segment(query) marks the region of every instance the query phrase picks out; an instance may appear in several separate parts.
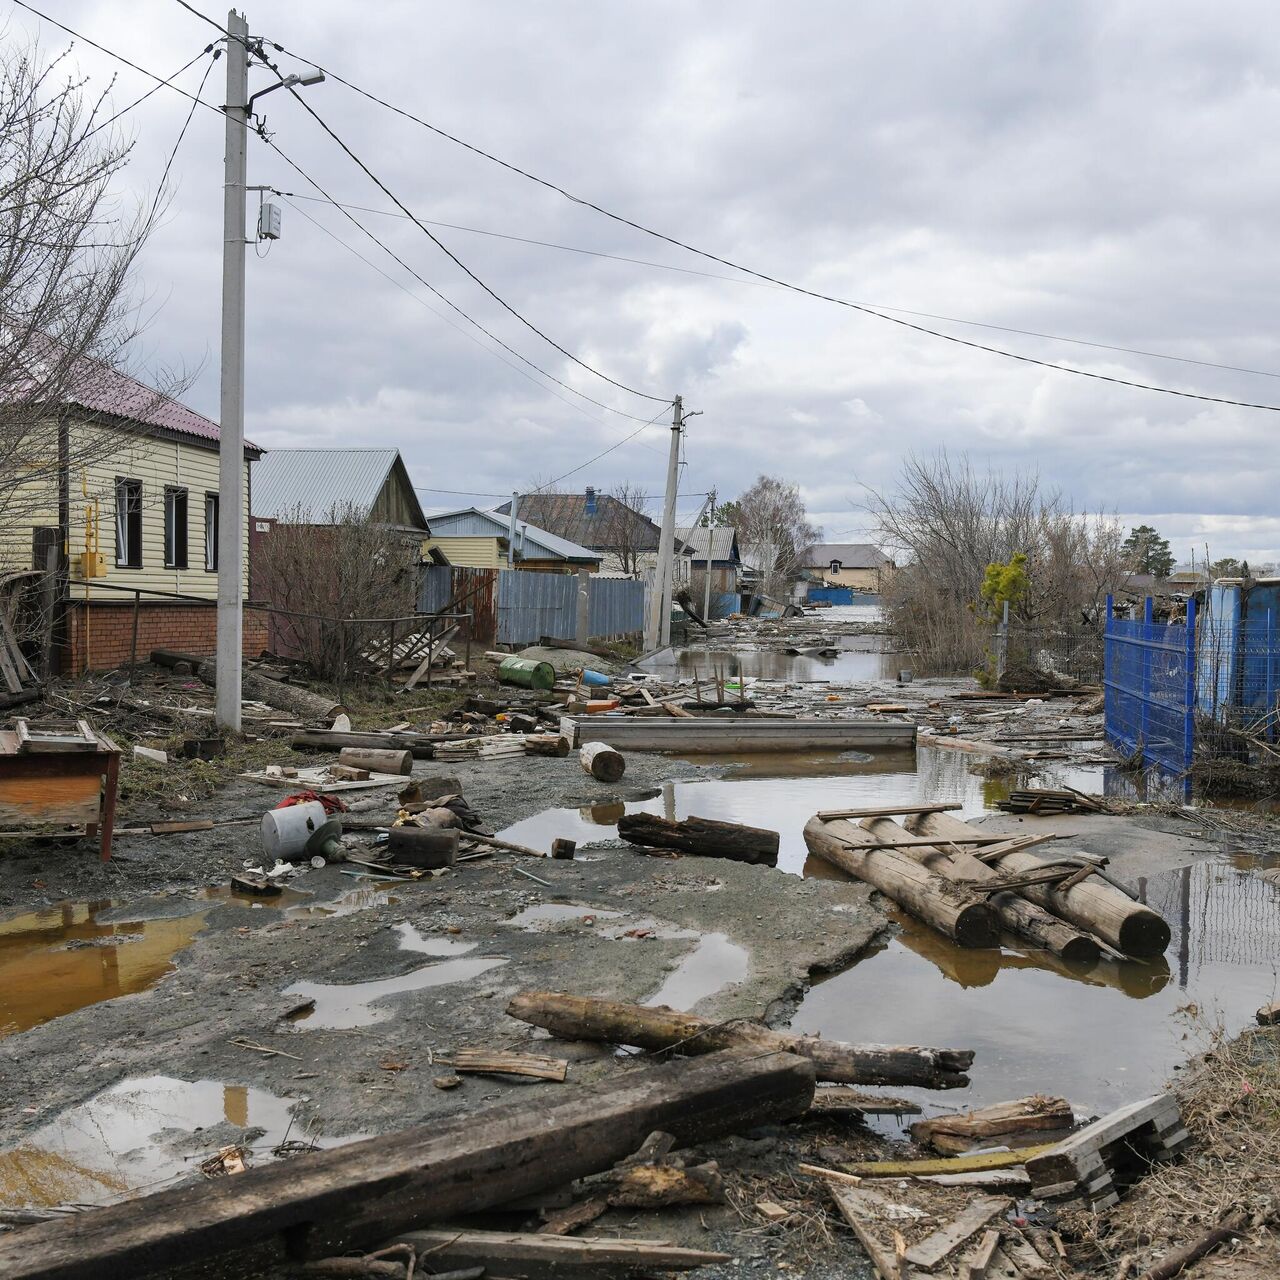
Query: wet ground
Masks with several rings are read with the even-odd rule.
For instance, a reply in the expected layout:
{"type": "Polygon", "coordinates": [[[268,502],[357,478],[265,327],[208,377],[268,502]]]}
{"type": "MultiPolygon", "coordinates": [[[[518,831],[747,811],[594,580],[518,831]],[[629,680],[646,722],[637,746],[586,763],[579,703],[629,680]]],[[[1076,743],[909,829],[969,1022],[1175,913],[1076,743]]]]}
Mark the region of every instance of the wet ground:
{"type": "MultiPolygon", "coordinates": [[[[182,1178],[225,1143],[246,1142],[253,1160],[266,1160],[285,1135],[335,1142],[485,1105],[518,1089],[559,1087],[476,1078],[446,1094],[430,1084],[452,1047],[549,1049],[545,1036],[504,1017],[506,999],[522,988],[564,989],[692,1009],[711,1017],[754,1016],[851,1041],[947,1044],[978,1051],[970,1090],[921,1096],[928,1109],[959,1108],[1034,1092],[1062,1093],[1090,1113],[1159,1087],[1217,1022],[1234,1032],[1275,993],[1280,937],[1280,888],[1257,877],[1258,859],[1189,838],[1195,829],[1168,818],[1019,819],[992,811],[1017,780],[981,778],[969,753],[923,746],[918,751],[674,759],[632,754],[622,786],[596,784],[570,758],[415,766],[415,775],[455,774],[473,805],[511,840],[545,850],[556,836],[579,841],[579,859],[569,863],[492,858],[417,884],[381,886],[329,868],[300,876],[281,900],[246,899],[227,890],[227,875],[258,850],[253,828],[121,841],[121,860],[105,870],[83,852],[30,848],[0,859],[0,899],[21,907],[0,923],[0,1094],[20,1102],[0,1115],[0,1204],[94,1203],[182,1178]],[[1075,846],[1103,853],[1174,926],[1166,959],[1147,965],[1106,961],[1083,975],[1013,943],[998,950],[963,951],[900,915],[887,933],[866,889],[806,854],[801,828],[817,809],[941,801],[1000,830],[1061,829],[1075,846]],[[618,845],[616,820],[630,811],[722,818],[780,831],[779,869],[635,854],[618,845]]],[[[724,675],[859,681],[886,692],[902,661],[868,636],[845,636],[837,658],[723,651],[724,675]]],[[[1133,782],[1110,767],[1062,760],[1046,765],[1033,780],[1136,800],[1133,782]]],[[[552,1045],[571,1060],[571,1081],[617,1069],[610,1050],[552,1045]]],[[[233,815],[264,806],[267,795],[238,783],[203,810],[233,815]]],[[[706,671],[707,649],[674,660],[706,671]]],[[[370,812],[387,809],[388,797],[362,796],[370,812]]]]}

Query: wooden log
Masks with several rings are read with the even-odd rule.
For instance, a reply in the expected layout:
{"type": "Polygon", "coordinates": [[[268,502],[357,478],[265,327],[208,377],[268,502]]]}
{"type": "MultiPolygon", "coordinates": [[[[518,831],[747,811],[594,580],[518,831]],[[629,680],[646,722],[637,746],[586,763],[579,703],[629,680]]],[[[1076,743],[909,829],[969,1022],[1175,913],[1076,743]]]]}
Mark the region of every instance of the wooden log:
{"type": "Polygon", "coordinates": [[[384,774],[410,775],[412,769],[413,756],[409,750],[379,749],[372,749],[360,747],[343,747],[339,754],[339,764],[353,768],[384,774]]]}
{"type": "Polygon", "coordinates": [[[1066,1099],[1035,1095],[951,1116],[938,1116],[914,1123],[911,1127],[912,1137],[919,1143],[932,1146],[941,1153],[957,1153],[965,1151],[978,1144],[991,1145],[1004,1142],[1007,1137],[1035,1132],[1070,1129],[1075,1123],[1071,1105],[1066,1099]]]}
{"type": "Polygon", "coordinates": [[[405,1233],[398,1238],[415,1246],[424,1257],[429,1253],[432,1263],[482,1263],[495,1274],[534,1277],[573,1275],[592,1276],[617,1276],[692,1269],[734,1261],[730,1255],[672,1246],[663,1241],[478,1231],[430,1230],[405,1233]]]}
{"type": "Polygon", "coordinates": [[[625,773],[625,759],[620,752],[602,742],[591,742],[581,748],[579,758],[583,769],[598,781],[609,783],[617,782],[625,773]]]}
{"type": "MultiPolygon", "coordinates": [[[[813,1064],[791,1055],[718,1054],[701,1061],[648,1067],[615,1074],[608,1082],[537,1100],[497,1106],[254,1169],[232,1177],[161,1192],[36,1225],[0,1239],[0,1274],[10,1280],[99,1280],[104,1276],[140,1276],[281,1239],[293,1259],[304,1260],[366,1249],[421,1222],[476,1212],[601,1170],[634,1151],[655,1128],[670,1132],[685,1146],[804,1113],[814,1089],[813,1064]]],[[[438,1257],[459,1258],[443,1248],[438,1257]]]]}
{"type": "Polygon", "coordinates": [[[431,869],[455,865],[457,856],[459,834],[457,830],[437,827],[426,828],[407,826],[391,826],[388,832],[388,851],[391,863],[431,869]]]}
{"type": "Polygon", "coordinates": [[[548,1030],[558,1038],[634,1045],[649,1050],[670,1050],[678,1054],[697,1055],[724,1049],[793,1053],[812,1061],[820,1080],[846,1084],[909,1085],[940,1089],[966,1086],[973,1051],[901,1046],[859,1046],[770,1029],[748,1020],[719,1024],[662,1006],[653,1007],[555,992],[525,992],[516,996],[507,1007],[508,1015],[548,1030]]]}
{"type": "Polygon", "coordinates": [[[1280,1002],[1272,1002],[1259,1008],[1256,1012],[1255,1017],[1258,1024],[1265,1026],[1272,1026],[1280,1024],[1280,1002]]]}
{"type": "Polygon", "coordinates": [[[551,857],[556,860],[573,860],[576,852],[576,841],[566,838],[553,838],[551,848],[551,857]]]}
{"type": "Polygon", "coordinates": [[[378,750],[409,750],[416,759],[433,759],[435,752],[434,742],[424,735],[403,733],[342,731],[336,730],[306,730],[293,735],[289,743],[294,750],[340,751],[348,746],[378,750]]]}
{"type": "MultiPolygon", "coordinates": [[[[1096,940],[1064,923],[1050,912],[1008,889],[991,896],[988,901],[1003,927],[1029,940],[1072,965],[1091,967],[1101,958],[1101,950],[1096,940]]],[[[952,880],[988,881],[998,879],[1000,873],[972,853],[958,846],[944,848],[936,846],[910,848],[910,855],[918,859],[930,870],[952,880]]],[[[905,829],[889,819],[864,819],[862,825],[878,838],[882,839],[887,831],[896,835],[905,829]]]]}
{"type": "Polygon", "coordinates": [[[868,831],[843,819],[826,822],[814,817],[804,827],[804,839],[810,852],[873,886],[900,905],[964,947],[991,948],[999,944],[999,926],[995,910],[982,899],[933,872],[907,854],[891,849],[875,850],[876,840],[868,831]]]}
{"type": "MultiPolygon", "coordinates": [[[[302,686],[289,684],[265,676],[258,672],[246,669],[242,673],[242,696],[247,700],[263,702],[275,708],[289,712],[302,720],[331,724],[338,715],[345,714],[347,709],[330,696],[319,694],[302,686]]],[[[150,660],[171,666],[175,660],[194,664],[191,669],[203,683],[211,687],[216,687],[216,667],[210,659],[163,650],[152,650],[150,660]]]]}
{"type": "Polygon", "coordinates": [[[549,734],[527,733],[523,736],[526,754],[541,756],[558,757],[562,758],[568,755],[570,748],[568,740],[558,734],[549,734]]]}
{"type": "MultiPolygon", "coordinates": [[[[1017,890],[1019,894],[1079,928],[1092,933],[1125,955],[1137,958],[1150,958],[1164,954],[1171,937],[1170,926],[1156,911],[1133,900],[1095,875],[1069,888],[1060,888],[1048,885],[1033,885],[1017,890]]],[[[972,826],[943,813],[933,813],[910,820],[906,825],[916,833],[945,838],[972,832],[972,826]]],[[[1015,850],[992,861],[1000,871],[1022,873],[1042,870],[1047,862],[1033,853],[1015,850]]]]}
{"type": "Polygon", "coordinates": [[[816,1090],[810,1113],[819,1115],[918,1114],[923,1110],[920,1104],[906,1099],[883,1095],[871,1094],[845,1087],[827,1087],[816,1090]]]}
{"type": "Polygon", "coordinates": [[[645,847],[676,850],[696,856],[715,857],[753,864],[776,865],[780,844],[779,832],[693,816],[681,821],[674,821],[647,813],[623,815],[618,824],[618,835],[630,843],[645,847]]]}

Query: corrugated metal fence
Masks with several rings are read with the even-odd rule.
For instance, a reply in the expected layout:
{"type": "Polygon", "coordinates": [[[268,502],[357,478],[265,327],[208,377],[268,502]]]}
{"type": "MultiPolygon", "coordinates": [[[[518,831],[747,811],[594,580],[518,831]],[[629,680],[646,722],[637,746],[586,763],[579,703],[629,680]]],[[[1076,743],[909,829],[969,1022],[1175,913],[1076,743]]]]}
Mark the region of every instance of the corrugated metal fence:
{"type": "MultiPolygon", "coordinates": [[[[577,629],[578,575],[424,565],[417,602],[420,612],[436,612],[455,602],[457,608],[475,613],[472,639],[480,642],[517,645],[534,644],[543,636],[573,640],[577,629]]],[[[615,638],[643,631],[645,583],[625,579],[589,578],[588,639],[615,638]]]]}

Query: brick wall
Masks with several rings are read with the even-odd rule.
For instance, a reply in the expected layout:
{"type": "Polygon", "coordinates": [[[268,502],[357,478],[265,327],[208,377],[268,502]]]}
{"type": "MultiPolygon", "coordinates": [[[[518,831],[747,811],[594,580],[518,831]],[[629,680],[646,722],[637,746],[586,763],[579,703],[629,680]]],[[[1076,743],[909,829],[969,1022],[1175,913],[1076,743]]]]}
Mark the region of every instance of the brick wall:
{"type": "MultiPolygon", "coordinates": [[[[67,613],[67,642],[62,669],[65,674],[77,674],[89,670],[110,670],[129,664],[133,623],[133,601],[120,602],[69,602],[67,613]]],[[[211,656],[216,649],[216,605],[169,601],[141,602],[138,611],[137,660],[145,662],[152,648],[163,648],[211,656]]],[[[267,614],[260,610],[244,610],[242,652],[247,656],[256,656],[267,647],[267,614]]]]}

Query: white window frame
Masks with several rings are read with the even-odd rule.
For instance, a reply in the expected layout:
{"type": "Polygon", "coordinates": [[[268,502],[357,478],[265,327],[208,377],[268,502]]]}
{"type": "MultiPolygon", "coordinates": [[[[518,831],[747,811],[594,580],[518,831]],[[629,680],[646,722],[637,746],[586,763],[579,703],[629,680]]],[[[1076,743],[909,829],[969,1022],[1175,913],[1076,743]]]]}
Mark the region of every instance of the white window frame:
{"type": "Polygon", "coordinates": [[[205,557],[205,571],[210,572],[218,572],[218,539],[220,520],[220,511],[219,494],[206,491],[204,509],[205,557]]]}

